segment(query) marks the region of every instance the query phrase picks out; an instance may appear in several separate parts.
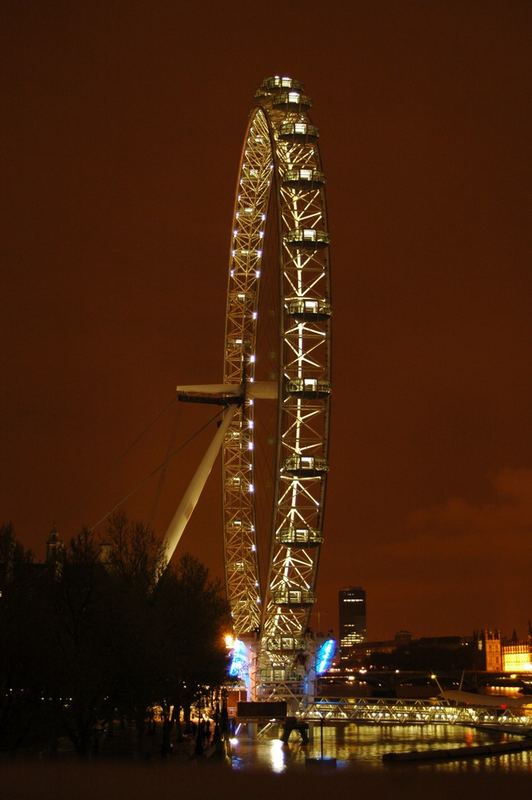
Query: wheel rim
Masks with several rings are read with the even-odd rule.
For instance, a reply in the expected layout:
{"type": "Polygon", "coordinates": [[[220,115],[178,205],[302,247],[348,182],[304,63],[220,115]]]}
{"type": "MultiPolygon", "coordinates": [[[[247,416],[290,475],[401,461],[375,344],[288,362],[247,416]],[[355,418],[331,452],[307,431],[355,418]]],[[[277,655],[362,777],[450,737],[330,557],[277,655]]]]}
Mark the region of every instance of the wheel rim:
{"type": "Polygon", "coordinates": [[[330,394],[330,311],[329,242],[323,173],[318,144],[318,131],[307,116],[310,103],[300,84],[289,78],[276,77],[265,80],[256,94],[257,105],[252,109],[242,151],[234,210],[228,282],[224,360],[224,383],[249,385],[255,381],[261,270],[276,269],[279,282],[279,310],[277,396],[277,406],[275,476],[270,530],[257,530],[254,487],[256,482],[254,401],[247,394],[225,437],[222,457],[224,546],[227,591],[237,636],[260,632],[260,683],[297,678],[294,665],[315,599],[315,589],[323,527],[327,471],[330,394]],[[276,216],[279,244],[274,264],[264,264],[268,214],[276,216]],[[267,575],[261,592],[259,578],[258,544],[270,541],[267,575]]]}

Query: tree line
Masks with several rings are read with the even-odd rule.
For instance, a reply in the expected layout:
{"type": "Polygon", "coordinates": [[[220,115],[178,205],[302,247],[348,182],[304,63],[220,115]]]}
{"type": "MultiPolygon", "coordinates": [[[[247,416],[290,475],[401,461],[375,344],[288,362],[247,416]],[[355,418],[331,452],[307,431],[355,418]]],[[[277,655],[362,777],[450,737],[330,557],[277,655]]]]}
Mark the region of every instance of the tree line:
{"type": "Polygon", "coordinates": [[[54,541],[45,564],[41,564],[17,541],[11,524],[0,527],[0,750],[36,749],[54,753],[61,739],[67,736],[78,754],[84,755],[96,749],[100,730],[121,724],[135,730],[140,749],[151,711],[157,705],[168,719],[170,707],[178,721],[180,708],[188,719],[191,705],[207,688],[220,687],[226,673],[226,654],[222,634],[229,624],[228,608],[220,583],[210,579],[207,568],[191,556],[183,556],[177,564],[166,568],[159,543],[150,529],[119,514],[112,517],[103,542],[93,533],[84,529],[65,546],[54,541]]]}

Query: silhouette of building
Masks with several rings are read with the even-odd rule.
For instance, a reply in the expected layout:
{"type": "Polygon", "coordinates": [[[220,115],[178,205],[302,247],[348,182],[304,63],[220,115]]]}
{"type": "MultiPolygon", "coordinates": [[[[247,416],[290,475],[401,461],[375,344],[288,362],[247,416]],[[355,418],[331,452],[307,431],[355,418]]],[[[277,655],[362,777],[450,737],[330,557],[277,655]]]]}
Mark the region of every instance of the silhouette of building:
{"type": "Polygon", "coordinates": [[[366,610],[366,591],[360,587],[350,587],[339,591],[339,629],[340,657],[342,661],[348,660],[353,655],[355,647],[366,640],[367,633],[366,610]]]}

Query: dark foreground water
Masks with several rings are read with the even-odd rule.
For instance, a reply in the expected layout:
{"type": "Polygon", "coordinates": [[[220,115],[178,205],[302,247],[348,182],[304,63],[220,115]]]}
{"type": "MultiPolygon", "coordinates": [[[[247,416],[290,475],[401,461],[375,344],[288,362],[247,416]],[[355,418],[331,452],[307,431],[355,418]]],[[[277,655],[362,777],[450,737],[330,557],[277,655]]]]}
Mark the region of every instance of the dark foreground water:
{"type": "Polygon", "coordinates": [[[480,770],[459,772],[436,771],[424,768],[372,769],[339,769],[331,773],[321,773],[313,768],[287,768],[280,774],[271,770],[233,769],[224,762],[198,761],[183,763],[159,760],[144,762],[97,761],[83,765],[70,762],[30,762],[0,763],[0,800],[231,800],[238,797],[247,800],[410,800],[498,800],[502,798],[527,798],[531,796],[532,776],[521,770],[505,772],[480,770]]]}
{"type": "MultiPolygon", "coordinates": [[[[384,753],[484,745],[502,741],[515,741],[516,737],[457,726],[430,725],[418,726],[379,726],[350,724],[323,727],[323,756],[337,758],[337,770],[348,771],[393,771],[399,769],[397,764],[383,765],[382,757],[384,753]]],[[[231,744],[231,760],[233,769],[243,771],[255,768],[262,768],[278,774],[305,769],[307,758],[317,758],[321,756],[321,740],[319,727],[315,727],[311,742],[303,747],[297,739],[286,746],[277,738],[263,738],[252,742],[244,728],[231,744]]],[[[532,776],[532,750],[518,753],[470,758],[455,761],[431,762],[414,762],[401,765],[401,769],[455,773],[522,773],[532,776]]]]}
{"type": "Polygon", "coordinates": [[[504,740],[507,736],[455,726],[376,726],[352,725],[324,727],[323,755],[338,758],[338,767],[332,771],[324,771],[305,760],[321,756],[320,730],[315,729],[313,742],[306,746],[294,741],[284,748],[280,740],[272,738],[253,741],[242,733],[232,746],[230,758],[211,758],[191,759],[186,749],[164,760],[156,755],[143,760],[114,757],[89,759],[83,763],[72,757],[50,759],[0,758],[0,800],[193,800],[231,800],[236,797],[251,800],[353,800],[368,798],[380,800],[499,800],[506,797],[532,798],[532,752],[528,752],[448,762],[383,764],[382,755],[388,752],[471,746],[504,740]]]}

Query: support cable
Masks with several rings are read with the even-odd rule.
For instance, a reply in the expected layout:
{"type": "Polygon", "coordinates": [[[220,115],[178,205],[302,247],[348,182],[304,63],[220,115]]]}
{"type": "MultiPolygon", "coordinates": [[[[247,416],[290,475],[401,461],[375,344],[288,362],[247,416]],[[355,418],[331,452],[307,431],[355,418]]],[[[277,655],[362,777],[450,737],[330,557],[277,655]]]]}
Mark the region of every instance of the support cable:
{"type": "Polygon", "coordinates": [[[162,462],[158,465],[147,475],[128,493],[120,500],[103,516],[93,525],[88,529],[91,533],[143,487],[145,483],[155,475],[162,469],[166,467],[171,458],[178,454],[212,423],[223,414],[223,408],[212,417],[176,448],[170,451],[162,462]]]}
{"type": "Polygon", "coordinates": [[[164,486],[170,461],[172,451],[172,447],[176,438],[178,425],[179,415],[176,413],[173,420],[167,445],[164,465],[160,473],[159,479],[152,508],[148,518],[148,526],[153,527],[158,510],[163,488],[164,486]]]}
{"type": "MultiPolygon", "coordinates": [[[[112,473],[125,458],[141,440],[145,435],[172,406],[176,405],[177,399],[175,394],[169,403],[166,404],[157,414],[126,447],[124,451],[122,452],[109,462],[104,477],[110,477],[112,473]]],[[[78,509],[87,508],[96,495],[96,491],[94,490],[89,494],[80,500],[82,501],[77,504],[78,509]]],[[[70,512],[74,511],[73,502],[67,510],[70,512]]],[[[94,526],[89,530],[93,530],[94,526]]]]}
{"type": "Polygon", "coordinates": [[[169,403],[161,409],[161,410],[147,425],[135,438],[117,458],[114,465],[115,466],[138,444],[143,437],[167,411],[170,408],[177,402],[177,397],[175,394],[169,403]]]}

